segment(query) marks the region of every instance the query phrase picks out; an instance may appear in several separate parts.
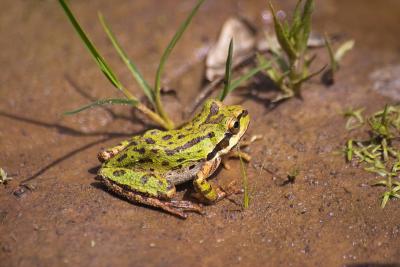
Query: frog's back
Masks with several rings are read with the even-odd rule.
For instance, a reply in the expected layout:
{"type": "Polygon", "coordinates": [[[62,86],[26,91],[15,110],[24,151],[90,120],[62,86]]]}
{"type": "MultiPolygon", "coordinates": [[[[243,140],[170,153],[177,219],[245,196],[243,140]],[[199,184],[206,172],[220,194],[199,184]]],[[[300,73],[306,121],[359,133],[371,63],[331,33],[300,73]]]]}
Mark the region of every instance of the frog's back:
{"type": "Polygon", "coordinates": [[[107,164],[118,167],[124,167],[132,169],[144,170],[148,171],[167,172],[173,170],[183,169],[185,167],[191,167],[205,161],[208,155],[213,149],[218,140],[218,130],[214,130],[209,127],[198,127],[195,129],[191,128],[165,131],[154,129],[150,130],[139,136],[134,136],[124,150],[120,152],[110,160],[107,164]]]}

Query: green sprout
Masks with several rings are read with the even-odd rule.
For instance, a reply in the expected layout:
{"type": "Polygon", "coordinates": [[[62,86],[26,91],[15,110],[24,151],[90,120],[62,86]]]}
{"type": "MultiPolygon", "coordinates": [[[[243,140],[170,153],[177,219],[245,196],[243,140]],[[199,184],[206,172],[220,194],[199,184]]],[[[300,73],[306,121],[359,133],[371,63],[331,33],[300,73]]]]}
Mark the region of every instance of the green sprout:
{"type": "Polygon", "coordinates": [[[383,109],[373,114],[367,118],[364,118],[361,113],[365,109],[349,110],[343,114],[348,118],[345,129],[352,130],[357,128],[368,131],[370,137],[366,140],[358,141],[351,139],[347,141],[344,151],[348,162],[355,160],[364,165],[364,170],[373,173],[385,178],[374,183],[373,186],[385,186],[386,189],[382,196],[381,208],[385,207],[389,199],[394,198],[400,198],[400,183],[399,179],[400,171],[400,146],[394,141],[400,137],[400,106],[394,106],[386,105],[383,109]]]}
{"type": "Polygon", "coordinates": [[[272,59],[267,59],[259,55],[258,60],[260,64],[270,63],[273,67],[264,71],[268,75],[281,91],[281,94],[273,100],[275,102],[301,95],[301,88],[303,83],[322,72],[325,67],[313,73],[308,72],[310,67],[316,56],[309,56],[307,52],[309,38],[311,30],[311,20],[314,7],[314,0],[305,0],[305,4],[303,0],[298,0],[294,10],[292,20],[280,19],[272,4],[270,3],[270,8],[273,18],[275,32],[279,45],[278,49],[273,49],[272,54],[272,59]]]}
{"type": "Polygon", "coordinates": [[[350,40],[346,41],[338,47],[338,49],[334,53],[331,42],[328,36],[325,34],[324,38],[325,40],[325,45],[327,49],[329,55],[330,63],[328,69],[324,72],[322,76],[322,80],[326,85],[330,85],[334,84],[335,78],[334,79],[335,74],[339,69],[341,60],[342,61],[343,56],[348,52],[353,49],[355,43],[354,40],[350,40]]]}
{"type": "Polygon", "coordinates": [[[94,59],[102,72],[114,87],[123,93],[126,98],[118,99],[115,98],[99,100],[78,109],[64,113],[68,115],[75,114],[82,111],[96,106],[108,104],[128,104],[138,109],[156,123],[166,129],[173,129],[175,125],[164,110],[161,99],[161,79],[164,69],[165,64],[168,58],[176,44],[180,39],[200,7],[205,0],[198,0],[195,6],[191,11],[186,19],[180,26],[168,45],[163,54],[156,72],[154,85],[152,88],[145,80],[132,60],[129,59],[126,53],[120,45],[112,31],[103,16],[99,13],[99,19],[106,33],[120,57],[127,66],[136,81],[152,105],[152,110],[138,100],[122,83],[106,61],[101,55],[83,30],[71,11],[65,0],[58,0],[61,6],[65,12],[69,20],[94,59]]]}
{"type": "Polygon", "coordinates": [[[366,108],[361,108],[357,109],[354,109],[356,110],[350,109],[346,110],[343,114],[345,118],[348,118],[345,128],[350,131],[356,129],[360,127],[365,123],[362,113],[365,109],[366,108]]]}
{"type": "Polygon", "coordinates": [[[0,184],[7,184],[10,180],[11,182],[12,178],[8,176],[8,174],[3,170],[5,169],[0,168],[0,184]]]}
{"type": "Polygon", "coordinates": [[[292,183],[292,185],[295,181],[300,172],[299,169],[296,168],[292,169],[287,175],[287,179],[288,177],[287,183],[292,183]]]}

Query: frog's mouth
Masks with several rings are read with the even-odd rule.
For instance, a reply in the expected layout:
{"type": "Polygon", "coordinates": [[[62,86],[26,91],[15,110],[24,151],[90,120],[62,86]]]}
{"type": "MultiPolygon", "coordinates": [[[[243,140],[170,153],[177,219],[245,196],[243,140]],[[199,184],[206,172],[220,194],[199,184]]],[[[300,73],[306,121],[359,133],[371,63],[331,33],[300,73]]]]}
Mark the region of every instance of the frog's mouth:
{"type": "MultiPolygon", "coordinates": [[[[239,133],[234,134],[230,132],[226,132],[224,137],[207,156],[207,160],[210,160],[214,158],[217,154],[221,155],[228,153],[240,140],[243,136],[247,129],[248,125],[245,125],[246,129],[243,130],[238,132],[239,133]]],[[[248,116],[248,112],[247,110],[243,110],[236,119],[241,123],[241,119],[248,116]]]]}

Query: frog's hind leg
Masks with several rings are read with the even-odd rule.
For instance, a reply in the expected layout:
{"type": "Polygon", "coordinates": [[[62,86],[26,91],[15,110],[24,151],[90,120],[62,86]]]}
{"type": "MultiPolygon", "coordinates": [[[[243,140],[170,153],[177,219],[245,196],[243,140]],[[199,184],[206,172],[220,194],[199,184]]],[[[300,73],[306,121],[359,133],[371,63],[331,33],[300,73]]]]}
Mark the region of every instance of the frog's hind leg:
{"type": "Polygon", "coordinates": [[[191,211],[196,212],[202,214],[203,212],[201,207],[192,203],[188,201],[164,201],[153,197],[149,197],[144,195],[137,192],[129,191],[121,187],[117,186],[109,181],[105,180],[105,184],[112,192],[125,198],[132,202],[141,204],[161,209],[182,219],[186,219],[187,217],[186,211],[191,211]],[[106,183],[109,183],[108,186],[106,183]]]}
{"type": "Polygon", "coordinates": [[[175,193],[175,186],[166,180],[154,174],[135,172],[129,169],[123,168],[108,168],[106,167],[101,169],[99,173],[100,181],[112,192],[133,202],[159,208],[181,218],[187,218],[186,211],[196,212],[202,214],[203,212],[201,206],[187,201],[183,201],[171,200],[171,199],[175,193]]]}

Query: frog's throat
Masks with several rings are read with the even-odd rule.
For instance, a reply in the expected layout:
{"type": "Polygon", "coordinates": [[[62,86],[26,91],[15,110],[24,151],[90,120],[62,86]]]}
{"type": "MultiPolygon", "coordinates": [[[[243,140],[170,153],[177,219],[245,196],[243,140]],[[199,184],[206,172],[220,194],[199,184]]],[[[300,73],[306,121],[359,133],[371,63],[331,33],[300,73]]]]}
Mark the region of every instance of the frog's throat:
{"type": "MultiPolygon", "coordinates": [[[[246,128],[236,134],[232,134],[231,132],[227,132],[224,137],[207,156],[207,160],[210,160],[216,157],[216,156],[220,156],[225,154],[229,152],[240,140],[246,131],[248,126],[249,125],[243,125],[241,126],[246,128]]],[[[248,116],[248,114],[247,110],[243,110],[239,116],[237,118],[239,122],[243,116],[244,117],[248,116]]]]}

